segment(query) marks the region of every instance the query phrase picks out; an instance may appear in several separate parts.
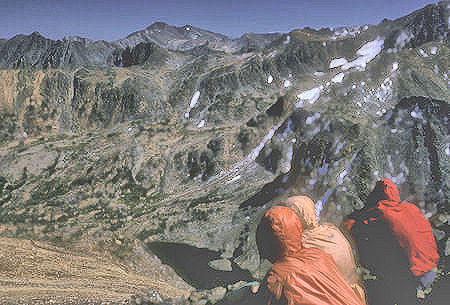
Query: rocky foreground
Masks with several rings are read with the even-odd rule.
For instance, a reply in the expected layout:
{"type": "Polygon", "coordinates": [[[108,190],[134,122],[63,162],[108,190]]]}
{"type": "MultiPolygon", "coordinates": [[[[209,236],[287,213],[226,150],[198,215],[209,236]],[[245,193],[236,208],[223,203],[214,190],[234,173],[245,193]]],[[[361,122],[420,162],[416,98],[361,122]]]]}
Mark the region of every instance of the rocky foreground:
{"type": "Polygon", "coordinates": [[[185,302],[200,304],[218,301],[229,286],[241,280],[260,279],[269,266],[259,260],[253,236],[261,213],[281,196],[302,193],[314,198],[321,220],[339,224],[344,216],[361,207],[377,179],[388,176],[398,185],[403,199],[417,204],[432,224],[442,260],[440,268],[443,279],[448,272],[447,261],[450,243],[448,235],[449,216],[448,212],[450,152],[448,109],[450,99],[448,26],[450,3],[444,0],[396,20],[385,20],[378,25],[315,30],[309,28],[294,30],[286,34],[249,34],[235,40],[190,26],[177,28],[158,23],[116,42],[91,41],[75,36],[55,42],[35,33],[0,41],[0,267],[1,272],[0,295],[5,304],[35,304],[42,302],[62,304],[141,302],[160,297],[170,303],[185,302]]]}

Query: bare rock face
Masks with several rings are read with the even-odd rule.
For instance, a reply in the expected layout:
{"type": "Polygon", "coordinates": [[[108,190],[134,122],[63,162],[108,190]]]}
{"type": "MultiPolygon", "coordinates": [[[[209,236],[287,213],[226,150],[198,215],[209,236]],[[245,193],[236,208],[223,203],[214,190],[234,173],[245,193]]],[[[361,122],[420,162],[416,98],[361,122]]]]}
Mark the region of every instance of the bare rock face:
{"type": "MultiPolygon", "coordinates": [[[[157,24],[115,43],[96,42],[72,36],[57,42],[48,40],[36,33],[0,42],[0,124],[0,232],[2,236],[47,241],[63,247],[100,247],[146,275],[152,272],[144,262],[150,260],[162,268],[160,280],[168,282],[178,281],[175,271],[188,286],[200,290],[190,298],[206,303],[209,295],[216,301],[224,292],[223,287],[263,276],[268,265],[259,261],[254,234],[261,214],[283,196],[304,193],[313,199],[322,220],[339,224],[344,216],[362,207],[376,180],[389,176],[399,187],[402,199],[417,204],[433,224],[444,263],[448,241],[442,234],[446,227],[449,170],[448,117],[448,2],[441,2],[402,18],[367,27],[313,30],[308,28],[284,34],[246,35],[237,40],[188,26],[180,28],[157,24]],[[200,44],[193,43],[193,35],[199,35],[200,44]],[[63,45],[68,52],[58,52],[63,45]]],[[[136,299],[149,296],[136,294],[136,299]]]]}
{"type": "Polygon", "coordinates": [[[191,50],[197,47],[206,46],[210,49],[230,53],[235,52],[259,51],[274,40],[278,39],[282,35],[278,33],[264,34],[253,34],[255,33],[244,34],[241,38],[231,39],[221,34],[215,33],[189,25],[178,27],[171,26],[162,22],[156,22],[145,29],[131,34],[125,38],[113,43],[123,48],[129,47],[132,48],[141,43],[152,42],[163,48],[175,51],[186,51],[191,50]]]}

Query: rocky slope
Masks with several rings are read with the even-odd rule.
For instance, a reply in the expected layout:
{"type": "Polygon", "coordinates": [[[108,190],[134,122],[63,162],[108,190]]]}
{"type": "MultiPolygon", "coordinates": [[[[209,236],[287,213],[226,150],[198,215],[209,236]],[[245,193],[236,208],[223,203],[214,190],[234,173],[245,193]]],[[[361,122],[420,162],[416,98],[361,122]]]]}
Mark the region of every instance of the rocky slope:
{"type": "MultiPolygon", "coordinates": [[[[7,238],[0,238],[2,264],[0,268],[2,274],[0,296],[1,304],[60,304],[64,303],[75,304],[125,304],[130,302],[130,295],[143,295],[151,293],[161,292],[174,300],[180,300],[186,298],[189,294],[189,287],[168,267],[164,267],[157,258],[147,256],[145,261],[140,261],[140,266],[151,270],[144,276],[142,271],[130,269],[116,258],[107,253],[102,253],[100,248],[84,249],[82,253],[74,253],[62,248],[35,241],[30,241],[7,238]],[[170,285],[159,280],[160,276],[172,278],[170,285]]],[[[121,245],[117,240],[114,244],[119,255],[121,245]]],[[[135,243],[136,251],[144,251],[141,245],[135,243]]]]}
{"type": "MultiPolygon", "coordinates": [[[[55,42],[36,34],[0,41],[0,110],[0,235],[7,237],[45,241],[75,252],[92,247],[101,247],[131,267],[140,268],[152,256],[159,268],[164,268],[155,255],[184,279],[183,283],[200,291],[191,295],[190,303],[198,303],[221,294],[224,288],[238,281],[261,277],[268,266],[258,259],[254,238],[255,227],[262,212],[280,197],[302,192],[314,198],[321,220],[339,223],[343,216],[361,207],[375,181],[382,177],[391,177],[399,186],[402,199],[417,203],[432,222],[444,263],[448,254],[448,182],[450,146],[448,121],[449,85],[448,0],[393,21],[386,20],[375,26],[315,30],[307,28],[280,35],[245,35],[238,41],[189,26],[180,28],[157,24],[117,42],[93,42],[74,37],[55,42]],[[142,252],[133,245],[139,242],[144,244],[142,252]],[[198,44],[189,34],[198,33],[198,44]],[[118,255],[116,240],[121,246],[118,255]]],[[[172,284],[176,275],[161,275],[161,280],[172,284]]],[[[152,270],[141,268],[144,275],[150,276],[152,270]]]]}

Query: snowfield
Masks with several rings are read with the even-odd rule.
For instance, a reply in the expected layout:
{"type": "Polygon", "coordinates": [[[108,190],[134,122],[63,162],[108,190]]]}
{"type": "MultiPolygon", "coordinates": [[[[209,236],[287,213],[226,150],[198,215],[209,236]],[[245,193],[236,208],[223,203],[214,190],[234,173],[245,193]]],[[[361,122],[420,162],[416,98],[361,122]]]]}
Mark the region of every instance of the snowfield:
{"type": "Polygon", "coordinates": [[[342,66],[348,63],[348,61],[344,58],[336,58],[338,59],[333,59],[331,62],[329,67],[330,69],[342,66]]]}
{"type": "Polygon", "coordinates": [[[315,87],[315,88],[305,91],[298,95],[297,96],[301,101],[296,104],[297,108],[302,106],[303,105],[303,101],[307,101],[311,104],[312,104],[319,99],[321,91],[322,90],[321,87],[315,87]]]}
{"type": "Polygon", "coordinates": [[[384,39],[379,37],[375,40],[367,43],[360,48],[357,53],[360,57],[353,61],[343,65],[342,68],[343,71],[353,68],[360,70],[365,70],[366,65],[371,61],[382,51],[384,44],[384,39]]]}
{"type": "Polygon", "coordinates": [[[193,96],[190,103],[190,108],[196,107],[195,106],[197,103],[200,96],[200,91],[196,91],[193,96]]]}
{"type": "Polygon", "coordinates": [[[345,75],[344,73],[341,73],[337,74],[337,75],[333,77],[331,81],[334,83],[341,83],[343,80],[345,75]]]}

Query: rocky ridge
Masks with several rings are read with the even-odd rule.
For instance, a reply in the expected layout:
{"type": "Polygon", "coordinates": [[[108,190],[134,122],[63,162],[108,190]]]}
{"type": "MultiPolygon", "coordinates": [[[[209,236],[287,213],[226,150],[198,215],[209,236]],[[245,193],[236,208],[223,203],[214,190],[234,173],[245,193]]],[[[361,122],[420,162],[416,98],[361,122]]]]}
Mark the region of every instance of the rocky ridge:
{"type": "MultiPolygon", "coordinates": [[[[448,182],[450,146],[448,133],[449,71],[448,17],[450,4],[446,0],[394,21],[386,20],[375,26],[315,30],[307,28],[280,35],[243,35],[240,42],[189,26],[180,28],[156,24],[119,42],[94,42],[72,36],[56,43],[36,33],[0,41],[0,109],[0,234],[6,237],[44,241],[75,251],[88,247],[99,247],[113,253],[119,241],[121,248],[120,261],[131,266],[143,266],[142,261],[133,263],[133,258],[151,257],[171,266],[187,285],[199,291],[189,299],[195,304],[238,281],[261,277],[268,266],[259,262],[253,234],[259,218],[272,201],[289,194],[304,193],[314,198],[323,221],[339,223],[343,216],[360,207],[377,179],[390,176],[399,186],[402,198],[417,203],[431,221],[444,263],[448,254],[448,182]],[[145,245],[144,253],[131,246],[139,241],[145,245]],[[185,36],[199,32],[199,44],[185,36]],[[197,257],[194,261],[183,264],[184,257],[197,257]]],[[[160,279],[171,284],[175,276],[160,279]]],[[[144,273],[150,277],[153,270],[145,269],[144,273]]]]}
{"type": "Polygon", "coordinates": [[[237,39],[231,39],[226,36],[187,25],[183,27],[174,27],[161,22],[156,22],[144,30],[133,33],[125,38],[113,42],[99,41],[93,41],[89,39],[76,36],[68,36],[56,41],[44,37],[38,32],[34,32],[30,35],[18,35],[8,40],[0,39],[0,69],[75,69],[82,66],[111,67],[126,67],[143,64],[147,61],[151,61],[153,66],[168,50],[184,52],[199,49],[230,53],[242,53],[252,51],[260,51],[267,45],[281,36],[279,33],[265,34],[248,33],[237,39]]]}

